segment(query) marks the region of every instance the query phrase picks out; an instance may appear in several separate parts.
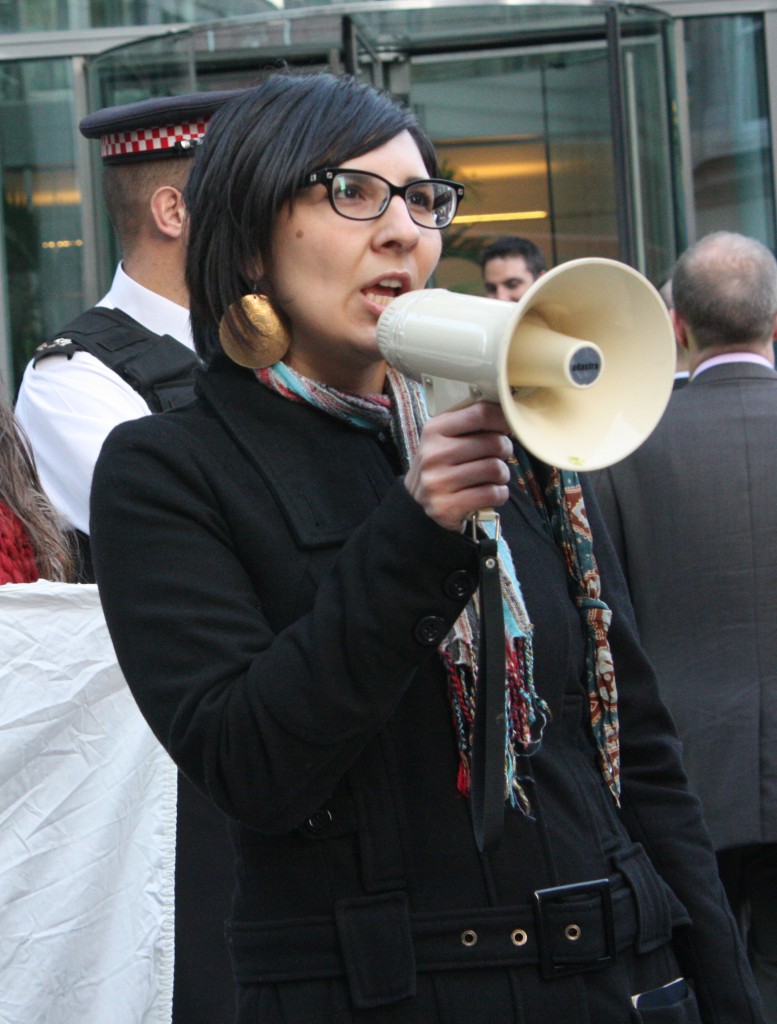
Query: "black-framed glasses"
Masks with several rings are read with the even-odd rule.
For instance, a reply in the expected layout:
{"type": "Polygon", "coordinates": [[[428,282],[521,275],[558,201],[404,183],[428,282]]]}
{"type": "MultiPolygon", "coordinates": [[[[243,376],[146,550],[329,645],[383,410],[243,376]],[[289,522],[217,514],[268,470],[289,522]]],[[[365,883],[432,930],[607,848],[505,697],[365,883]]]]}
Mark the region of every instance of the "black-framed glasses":
{"type": "Polygon", "coordinates": [[[420,226],[435,229],[443,229],[450,225],[456,213],[459,201],[464,197],[464,186],[457,182],[435,178],[414,180],[403,186],[396,186],[377,174],[345,168],[323,168],[305,175],[303,186],[321,184],[325,186],[333,209],[344,218],[362,221],[377,219],[385,212],[394,195],[402,197],[413,221],[420,226]]]}

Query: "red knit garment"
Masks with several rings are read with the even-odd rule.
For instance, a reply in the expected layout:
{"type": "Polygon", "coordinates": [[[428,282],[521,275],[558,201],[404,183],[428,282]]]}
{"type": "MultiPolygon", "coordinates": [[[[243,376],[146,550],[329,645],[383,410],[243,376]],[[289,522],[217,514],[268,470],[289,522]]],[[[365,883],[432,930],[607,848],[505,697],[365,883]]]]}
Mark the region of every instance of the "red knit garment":
{"type": "Polygon", "coordinates": [[[40,577],[32,545],[26,529],[19,519],[4,502],[0,501],[0,584],[34,582],[40,577]]]}

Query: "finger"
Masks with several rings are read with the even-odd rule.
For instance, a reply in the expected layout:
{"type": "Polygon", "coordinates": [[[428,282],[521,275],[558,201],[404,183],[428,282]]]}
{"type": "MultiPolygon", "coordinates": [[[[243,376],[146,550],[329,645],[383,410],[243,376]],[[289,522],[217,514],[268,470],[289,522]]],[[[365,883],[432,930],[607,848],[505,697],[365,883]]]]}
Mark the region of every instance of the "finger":
{"type": "Polygon", "coordinates": [[[510,469],[506,462],[499,458],[480,458],[471,461],[430,467],[425,474],[426,485],[431,490],[446,491],[450,493],[460,492],[474,487],[496,485],[508,485],[510,478],[510,469]]]}
{"type": "Polygon", "coordinates": [[[449,530],[460,530],[463,522],[472,514],[482,509],[500,507],[507,501],[509,493],[507,486],[499,485],[485,485],[450,494],[435,494],[428,503],[422,503],[425,512],[440,525],[449,530]]]}
{"type": "Polygon", "coordinates": [[[494,402],[480,401],[459,409],[448,411],[432,418],[428,425],[441,434],[447,436],[457,436],[474,433],[491,431],[507,435],[512,431],[500,405],[494,402]]]}
{"type": "Polygon", "coordinates": [[[511,439],[502,433],[476,433],[461,435],[456,437],[440,436],[436,444],[432,443],[425,452],[428,456],[430,463],[439,462],[454,465],[488,459],[498,459],[506,462],[513,458],[513,447],[511,439]]]}
{"type": "Polygon", "coordinates": [[[462,519],[481,508],[502,506],[507,500],[509,493],[507,485],[510,477],[510,470],[503,460],[491,459],[451,466],[441,466],[433,468],[420,476],[411,492],[430,517],[449,529],[459,529],[462,519]]]}

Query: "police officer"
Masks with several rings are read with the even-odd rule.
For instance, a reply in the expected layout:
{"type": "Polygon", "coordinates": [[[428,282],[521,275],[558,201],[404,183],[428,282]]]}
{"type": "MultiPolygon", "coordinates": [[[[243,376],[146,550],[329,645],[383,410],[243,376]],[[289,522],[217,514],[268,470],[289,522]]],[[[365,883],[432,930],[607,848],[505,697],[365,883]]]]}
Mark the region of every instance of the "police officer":
{"type": "MultiPolygon", "coordinates": [[[[193,397],[193,377],[197,364],[189,324],[188,296],[184,278],[184,189],[196,147],[204,136],[210,115],[236,92],[224,91],[159,98],[101,110],[83,119],[79,127],[84,137],[101,140],[104,201],[120,242],[121,260],[108,293],[90,310],[86,311],[37,349],[23,377],[15,412],[30,439],[44,489],[65,522],[77,531],[83,558],[82,580],[93,580],[89,555],[89,498],[94,465],[106,435],[120,422],[183,405],[193,397]]],[[[233,986],[224,936],[233,880],[230,873],[231,854],[224,817],[186,780],[179,776],[175,905],[175,966],[173,1016],[174,1024],[227,1024],[234,1016],[233,986]]]]}
{"type": "Polygon", "coordinates": [[[120,422],[187,402],[192,396],[192,377],[197,364],[189,327],[188,298],[184,278],[184,207],[182,195],[196,147],[204,136],[209,117],[234,91],[166,97],[101,110],[83,119],[79,127],[84,136],[100,140],[103,168],[103,191],[107,209],[119,240],[122,257],[107,295],[38,348],[24,375],[15,411],[31,442],[44,489],[66,523],[78,531],[86,559],[84,578],[92,579],[88,558],[88,511],[93,467],[105,437],[120,422]]]}

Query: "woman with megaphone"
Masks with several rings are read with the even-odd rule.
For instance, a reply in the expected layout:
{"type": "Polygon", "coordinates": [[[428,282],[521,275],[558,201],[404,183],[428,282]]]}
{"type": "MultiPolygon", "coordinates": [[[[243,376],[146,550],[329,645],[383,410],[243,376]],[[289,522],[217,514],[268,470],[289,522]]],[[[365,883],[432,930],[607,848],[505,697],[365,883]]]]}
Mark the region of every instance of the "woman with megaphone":
{"type": "Polygon", "coordinates": [[[394,297],[426,286],[464,188],[440,177],[432,146],[411,113],[389,96],[346,77],[276,73],[214,115],[190,177],[187,273],[195,341],[204,364],[192,406],[119,426],[103,448],[94,479],[91,533],[98,581],[118,657],[141,710],[182,771],[231,818],[237,890],[227,936],[236,982],[238,1024],[506,1024],[759,1021],[755,992],[723,895],[697,802],[686,789],[678,743],[634,631],[623,582],[594,508],[585,509],[578,479],[540,463],[514,441],[498,403],[475,403],[428,419],[421,387],[385,362],[377,343],[377,320],[394,297]]]}

